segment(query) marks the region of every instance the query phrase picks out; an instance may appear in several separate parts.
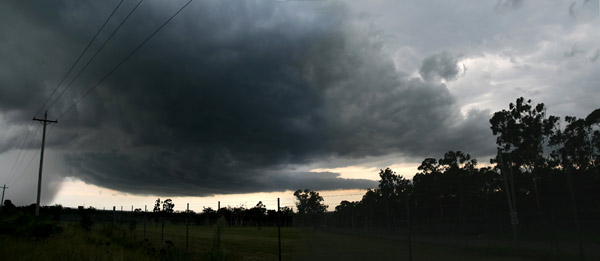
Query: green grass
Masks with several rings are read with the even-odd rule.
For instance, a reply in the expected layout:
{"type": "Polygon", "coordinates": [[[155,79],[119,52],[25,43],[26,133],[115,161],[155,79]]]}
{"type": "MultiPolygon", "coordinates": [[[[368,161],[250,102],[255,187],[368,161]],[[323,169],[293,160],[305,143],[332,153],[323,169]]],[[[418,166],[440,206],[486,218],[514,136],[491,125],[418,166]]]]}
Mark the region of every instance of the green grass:
{"type": "MultiPolygon", "coordinates": [[[[310,229],[292,228],[282,228],[282,260],[289,260],[400,260],[409,259],[406,241],[375,238],[325,232],[316,232],[310,229]]],[[[229,260],[277,260],[278,249],[277,240],[277,228],[269,227],[264,227],[260,230],[252,227],[242,228],[234,228],[228,227],[222,235],[221,243],[229,260]]],[[[417,260],[531,260],[534,259],[517,258],[499,253],[489,253],[475,250],[422,244],[413,244],[413,257],[417,260]]],[[[214,233],[214,228],[191,226],[189,231],[190,235],[189,247],[191,256],[203,256],[212,249],[214,233]]],[[[170,240],[177,246],[185,249],[185,226],[165,226],[164,240],[170,240]]],[[[160,242],[161,226],[148,225],[146,234],[151,242],[160,242]]],[[[135,232],[143,237],[143,226],[135,232]]]]}
{"type": "MultiPolygon", "coordinates": [[[[238,228],[226,227],[221,236],[221,251],[215,251],[215,227],[189,226],[189,250],[185,251],[186,243],[186,228],[182,225],[167,224],[164,233],[164,240],[161,242],[161,227],[149,222],[146,227],[146,241],[144,237],[143,224],[138,224],[133,232],[127,224],[114,227],[110,225],[96,224],[89,233],[78,224],[62,224],[63,230],[44,239],[6,235],[0,235],[0,255],[4,260],[208,260],[220,253],[225,260],[277,260],[278,251],[277,228],[271,227],[264,227],[260,230],[254,227],[238,228]],[[173,246],[166,243],[167,239],[173,246]]],[[[380,238],[371,236],[350,235],[327,232],[316,232],[310,229],[292,228],[284,227],[282,231],[282,260],[408,260],[408,253],[406,241],[399,239],[380,238]]],[[[548,259],[545,255],[529,254],[522,255],[530,258],[511,256],[501,249],[478,249],[413,243],[413,260],[522,260],[548,259]]]]}
{"type": "Polygon", "coordinates": [[[48,237],[43,239],[36,239],[28,237],[24,237],[4,235],[0,235],[0,254],[3,260],[154,260],[162,258],[169,258],[180,259],[184,253],[175,249],[162,248],[154,246],[131,234],[127,231],[123,229],[114,228],[108,225],[101,225],[95,226],[90,232],[86,231],[76,224],[62,224],[63,230],[48,237]]]}
{"type": "MultiPolygon", "coordinates": [[[[305,231],[302,235],[303,239],[299,246],[295,260],[404,260],[408,260],[408,247],[406,241],[385,239],[353,235],[339,234],[324,232],[305,231]]],[[[413,243],[412,248],[413,260],[498,260],[534,260],[532,259],[520,258],[512,256],[500,255],[470,249],[447,247],[442,246],[413,243]]]]}
{"type": "MultiPolygon", "coordinates": [[[[260,230],[255,227],[246,227],[240,228],[226,227],[221,236],[221,245],[225,252],[228,259],[235,260],[277,260],[278,256],[278,249],[277,228],[273,227],[264,227],[260,230]]],[[[198,257],[205,257],[213,248],[215,237],[215,227],[197,226],[189,226],[189,252],[191,256],[198,257]]],[[[285,260],[290,260],[294,253],[295,247],[299,242],[301,230],[296,228],[282,228],[282,258],[285,260]]],[[[164,241],[169,240],[178,248],[185,249],[186,241],[185,235],[186,233],[185,226],[181,225],[166,225],[164,233],[164,241]]],[[[161,237],[161,226],[155,226],[149,223],[146,228],[146,236],[151,242],[159,244],[161,237]]],[[[135,234],[143,238],[143,224],[136,230],[135,234]]]]}

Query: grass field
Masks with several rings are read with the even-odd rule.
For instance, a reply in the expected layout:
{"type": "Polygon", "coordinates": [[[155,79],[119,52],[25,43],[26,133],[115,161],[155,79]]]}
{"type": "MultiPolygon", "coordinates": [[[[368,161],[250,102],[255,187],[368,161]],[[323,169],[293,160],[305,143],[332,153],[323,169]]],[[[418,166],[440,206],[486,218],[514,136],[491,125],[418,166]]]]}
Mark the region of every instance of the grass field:
{"type": "MultiPolygon", "coordinates": [[[[186,227],[182,225],[166,225],[164,232],[164,239],[161,243],[161,227],[150,223],[146,227],[146,241],[144,237],[144,228],[140,223],[133,231],[128,225],[116,226],[96,224],[89,233],[76,224],[62,224],[63,230],[45,239],[37,239],[0,235],[0,254],[3,260],[209,260],[277,260],[278,251],[277,228],[271,227],[264,227],[260,230],[254,227],[238,228],[226,227],[221,235],[221,251],[216,251],[215,227],[197,226],[189,226],[189,250],[186,251],[186,227]]],[[[407,241],[318,231],[307,229],[282,227],[282,260],[408,260],[407,241]]],[[[524,255],[530,258],[519,258],[508,255],[504,252],[465,248],[450,247],[432,244],[413,243],[413,260],[546,260],[549,256],[524,255]]]]}

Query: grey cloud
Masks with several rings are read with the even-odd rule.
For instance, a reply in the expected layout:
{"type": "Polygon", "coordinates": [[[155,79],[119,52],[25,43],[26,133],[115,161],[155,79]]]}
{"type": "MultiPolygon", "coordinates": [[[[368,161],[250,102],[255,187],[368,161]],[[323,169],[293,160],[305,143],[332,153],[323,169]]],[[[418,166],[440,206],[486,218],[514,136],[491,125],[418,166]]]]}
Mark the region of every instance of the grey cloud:
{"type": "Polygon", "coordinates": [[[600,49],[597,49],[593,55],[589,58],[590,62],[595,62],[598,58],[599,56],[600,58],[600,49]]]}
{"type": "Polygon", "coordinates": [[[428,81],[436,78],[437,77],[447,80],[454,80],[459,72],[459,68],[457,64],[457,60],[452,55],[447,52],[443,52],[431,56],[424,59],[422,63],[421,67],[419,71],[424,80],[428,80],[428,81]]]}
{"type": "Polygon", "coordinates": [[[574,44],[569,50],[570,51],[565,52],[563,56],[566,57],[572,57],[576,56],[576,55],[581,53],[585,53],[585,51],[583,50],[578,49],[574,44]]]}
{"type": "Polygon", "coordinates": [[[494,8],[495,10],[500,11],[504,11],[513,10],[517,9],[521,7],[524,1],[525,0],[498,0],[494,8]]]}
{"type": "Polygon", "coordinates": [[[572,2],[569,7],[569,14],[571,17],[575,17],[576,13],[575,11],[575,7],[577,3],[576,2],[572,2]]]}
{"type": "Polygon", "coordinates": [[[572,2],[569,7],[569,13],[570,17],[574,18],[585,19],[596,18],[600,15],[599,10],[600,1],[596,0],[583,0],[579,5],[577,1],[572,2]]]}
{"type": "MultiPolygon", "coordinates": [[[[65,161],[72,171],[65,176],[75,176],[87,182],[126,192],[192,195],[270,191],[308,187],[323,189],[363,188],[373,186],[373,181],[341,178],[336,173],[310,173],[292,170],[289,166],[308,164],[327,158],[350,159],[399,154],[416,157],[458,148],[476,155],[487,155],[494,149],[484,145],[491,135],[483,112],[463,118],[453,96],[444,85],[407,78],[405,73],[396,71],[376,32],[353,26],[354,18],[342,3],[281,4],[273,1],[232,1],[196,2],[79,105],[61,120],[47,145],[66,152],[65,161]]],[[[160,2],[140,9],[136,23],[125,26],[87,75],[49,111],[55,116],[73,103],[89,86],[141,40],[174,7],[160,2]]],[[[453,80],[459,71],[455,59],[445,52],[425,59],[421,71],[424,78],[437,77],[453,80]]],[[[49,39],[62,38],[67,48],[76,50],[86,42],[81,35],[99,26],[91,23],[67,28],[72,31],[48,35],[49,39]]],[[[46,14],[88,13],[86,5],[61,6],[44,10],[22,6],[12,7],[21,13],[46,14]]],[[[33,25],[23,25],[31,30],[46,31],[88,18],[73,14],[69,19],[53,19],[33,25]]],[[[55,82],[52,73],[23,77],[29,71],[21,68],[13,71],[15,81],[26,77],[42,90],[50,89],[45,82],[55,82]]],[[[24,101],[2,111],[16,110],[26,115],[34,107],[27,97],[14,95],[24,101]]],[[[57,53],[68,53],[62,46],[41,46],[52,51],[45,60],[57,53]]],[[[66,68],[70,59],[57,59],[55,67],[66,68]]],[[[33,33],[26,40],[42,41],[33,33]]],[[[6,60],[13,62],[23,56],[13,55],[6,60]]],[[[11,36],[19,39],[15,28],[11,36]]],[[[97,10],[109,10],[106,5],[97,10]]]]}

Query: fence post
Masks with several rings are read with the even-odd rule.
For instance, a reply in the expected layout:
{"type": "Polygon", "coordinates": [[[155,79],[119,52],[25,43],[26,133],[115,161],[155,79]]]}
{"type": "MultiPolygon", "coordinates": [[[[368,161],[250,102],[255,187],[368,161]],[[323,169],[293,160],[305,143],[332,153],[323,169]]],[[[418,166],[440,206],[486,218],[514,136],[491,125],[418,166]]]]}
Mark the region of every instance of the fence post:
{"type": "MultiPolygon", "coordinates": [[[[219,226],[219,221],[217,220],[217,248],[220,252],[220,231],[221,233],[219,226]]],[[[217,212],[218,213],[220,209],[220,201],[218,201],[218,205],[217,212]]],[[[220,220],[220,217],[219,218],[220,220]]]]}
{"type": "Polygon", "coordinates": [[[146,217],[147,213],[147,205],[145,205],[144,214],[144,238],[146,238],[146,225],[147,215],[146,217]]]}
{"type": "Polygon", "coordinates": [[[406,208],[406,213],[407,233],[408,253],[408,260],[410,261],[414,260],[412,258],[412,247],[411,228],[411,221],[410,212],[409,195],[407,191],[406,196],[405,204],[406,208]]]}
{"type": "Polygon", "coordinates": [[[117,207],[113,206],[113,225],[116,225],[116,208],[117,207]]]}
{"type": "Polygon", "coordinates": [[[189,203],[187,203],[186,218],[186,250],[188,250],[189,236],[189,203]]]}
{"type": "Polygon", "coordinates": [[[279,261],[283,260],[282,259],[281,252],[281,231],[280,212],[280,198],[277,198],[277,217],[278,235],[278,247],[279,261]]]}

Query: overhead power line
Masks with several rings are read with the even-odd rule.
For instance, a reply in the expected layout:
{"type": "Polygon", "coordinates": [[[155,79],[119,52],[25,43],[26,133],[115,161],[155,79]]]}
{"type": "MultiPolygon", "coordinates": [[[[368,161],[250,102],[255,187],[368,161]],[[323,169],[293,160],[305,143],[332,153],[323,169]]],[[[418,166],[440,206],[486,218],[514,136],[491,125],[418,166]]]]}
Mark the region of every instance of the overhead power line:
{"type": "MultiPolygon", "coordinates": [[[[11,169],[11,174],[10,174],[6,183],[9,183],[12,179],[16,173],[17,173],[29,151],[27,151],[23,156],[19,162],[17,166],[14,170],[14,173],[11,169]]],[[[35,138],[41,127],[42,126],[38,126],[27,147],[27,148],[31,148],[32,145],[35,138]]],[[[15,162],[15,164],[18,160],[18,156],[15,162]]],[[[23,150],[23,145],[22,148],[23,150]]]]}
{"type": "Polygon", "coordinates": [[[130,58],[143,46],[153,37],[165,26],[194,0],[190,0],[170,17],[142,42],[135,48],[120,62],[111,70],[99,81],[95,84],[91,86],[85,94],[81,97],[72,105],[66,110],[60,114],[57,118],[58,121],[61,117],[72,109],[88,95],[99,85],[105,80],[130,58]]]}
{"type": "Polygon", "coordinates": [[[130,17],[140,5],[144,0],[140,0],[134,7],[127,15],[111,33],[98,49],[96,51],[93,55],[86,63],[71,80],[67,86],[62,90],[53,102],[49,105],[47,109],[49,109],[55,105],[62,96],[72,85],[79,77],[103,49],[117,32],[122,26],[130,17]]]}
{"type": "Polygon", "coordinates": [[[33,161],[39,153],[39,151],[36,151],[33,156],[28,163],[24,169],[14,182],[11,184],[9,185],[12,186],[13,186],[18,183],[25,174],[27,170],[33,161]]]}
{"type": "Polygon", "coordinates": [[[125,0],[121,0],[113,10],[105,21],[93,37],[88,43],[87,45],[70,68],[62,78],[52,92],[47,98],[40,108],[34,115],[34,117],[38,115],[44,108],[45,106],[51,98],[56,92],[72,71],[79,62],[90,47],[100,34],[101,32],[116,12],[123,2],[125,0]]]}
{"type": "MultiPolygon", "coordinates": [[[[38,150],[36,150],[36,151],[26,166],[21,173],[17,178],[10,186],[13,186],[18,183],[25,174],[27,170],[40,151],[38,150]]],[[[45,136],[49,137],[53,130],[55,125],[51,125],[47,135],[45,136]]],[[[41,126],[43,125],[38,125],[41,126]]]]}
{"type": "MultiPolygon", "coordinates": [[[[23,150],[30,133],[31,123],[27,129],[27,132],[24,138],[18,153],[7,176],[7,178],[6,183],[10,182],[11,177],[12,178],[14,167],[15,169],[16,164],[18,161],[23,150]]],[[[39,131],[39,127],[38,125],[38,129],[39,131]]]]}
{"type": "MultiPolygon", "coordinates": [[[[124,63],[161,30],[184,9],[194,0],[190,0],[172,15],[141,43],[134,49],[120,62],[107,74],[99,81],[95,84],[79,99],[70,107],[62,113],[57,118],[57,120],[73,108],[95,89],[99,85],[105,80],[113,73],[124,63]]],[[[24,175],[24,174],[29,167],[33,161],[38,152],[36,152],[29,162],[25,168],[13,183],[14,184],[18,183],[24,175]]],[[[111,35],[112,36],[124,22],[143,1],[144,0],[140,0],[119,26],[111,35]]],[[[13,176],[18,170],[22,164],[27,153],[22,157],[15,171],[9,175],[10,179],[9,182],[14,178],[13,176]]],[[[23,148],[26,143],[26,138],[23,142],[21,152],[23,148]]],[[[53,125],[48,133],[48,137],[53,129],[53,125]]],[[[34,136],[36,136],[40,128],[38,127],[34,136]]],[[[64,93],[64,89],[59,95],[57,99],[64,93]]],[[[89,63],[97,54],[96,54],[87,62],[89,63]]],[[[31,147],[33,140],[33,138],[30,142],[29,147],[31,147]]],[[[52,107],[56,101],[52,105],[48,106],[48,108],[52,107]]],[[[19,158],[15,159],[15,164],[19,159],[19,158]]],[[[87,46],[86,49],[90,49],[87,46]]],[[[105,41],[104,46],[107,41],[105,41]]]]}
{"type": "MultiPolygon", "coordinates": [[[[105,21],[92,38],[73,64],[71,66],[69,70],[65,74],[47,98],[42,105],[36,112],[33,117],[35,117],[43,110],[45,106],[60,87],[69,75],[85,54],[92,44],[97,38],[103,29],[116,12],[123,2],[125,0],[121,0],[113,10],[105,21]]],[[[10,180],[14,174],[13,171],[19,171],[17,166],[17,170],[13,170],[20,157],[29,136],[33,122],[30,122],[24,139],[17,155],[14,161],[7,177],[7,182],[10,182],[10,180]]],[[[31,139],[35,138],[35,134],[31,139]]],[[[27,156],[25,154],[23,157],[27,156]]],[[[38,128],[39,131],[39,125],[38,128]]],[[[36,132],[37,135],[37,129],[36,132]]]]}

